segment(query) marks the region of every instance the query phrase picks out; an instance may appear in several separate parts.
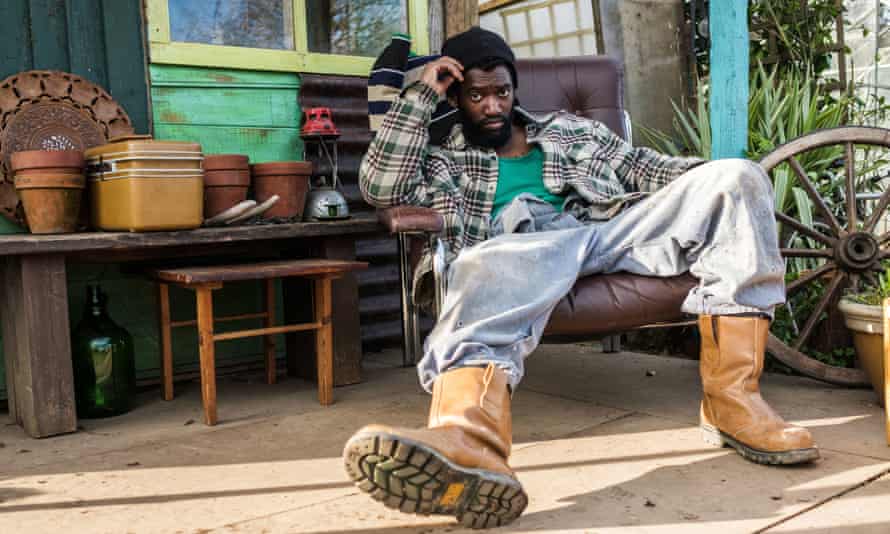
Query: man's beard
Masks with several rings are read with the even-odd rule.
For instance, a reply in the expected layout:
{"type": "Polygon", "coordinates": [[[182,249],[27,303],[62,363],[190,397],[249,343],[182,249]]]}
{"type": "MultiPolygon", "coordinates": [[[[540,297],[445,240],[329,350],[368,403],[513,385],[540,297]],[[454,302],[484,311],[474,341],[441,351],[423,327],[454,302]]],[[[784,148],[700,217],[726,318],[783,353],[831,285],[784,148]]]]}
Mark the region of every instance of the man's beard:
{"type": "Polygon", "coordinates": [[[503,147],[508,143],[512,135],[513,113],[512,109],[508,114],[493,117],[489,117],[477,123],[472,121],[461,109],[459,114],[465,137],[470,144],[482,147],[495,149],[503,147]],[[483,128],[484,123],[502,121],[502,127],[497,130],[490,130],[483,128]]]}

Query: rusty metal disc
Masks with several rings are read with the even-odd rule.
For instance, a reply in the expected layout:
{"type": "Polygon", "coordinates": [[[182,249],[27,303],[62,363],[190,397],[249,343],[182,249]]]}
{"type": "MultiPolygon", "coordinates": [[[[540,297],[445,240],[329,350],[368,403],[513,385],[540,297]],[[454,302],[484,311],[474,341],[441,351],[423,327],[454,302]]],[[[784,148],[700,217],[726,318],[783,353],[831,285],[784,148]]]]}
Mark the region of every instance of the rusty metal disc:
{"type": "Polygon", "coordinates": [[[110,138],[133,133],[132,123],[123,108],[102,88],[76,75],[57,71],[27,71],[8,77],[0,83],[0,215],[20,225],[25,225],[24,213],[15,190],[9,160],[12,153],[24,150],[83,150],[106,143],[110,138]]]}

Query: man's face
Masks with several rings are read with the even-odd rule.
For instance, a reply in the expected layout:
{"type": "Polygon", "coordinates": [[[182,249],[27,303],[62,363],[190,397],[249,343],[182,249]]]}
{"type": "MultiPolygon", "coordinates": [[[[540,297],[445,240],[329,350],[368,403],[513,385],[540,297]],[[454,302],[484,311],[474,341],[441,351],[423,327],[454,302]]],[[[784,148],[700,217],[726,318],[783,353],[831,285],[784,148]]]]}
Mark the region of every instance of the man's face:
{"type": "Polygon", "coordinates": [[[460,111],[464,134],[470,143],[489,148],[499,148],[507,144],[512,134],[514,91],[510,70],[505,65],[498,65],[489,71],[473,68],[465,72],[458,96],[457,106],[460,111]]]}

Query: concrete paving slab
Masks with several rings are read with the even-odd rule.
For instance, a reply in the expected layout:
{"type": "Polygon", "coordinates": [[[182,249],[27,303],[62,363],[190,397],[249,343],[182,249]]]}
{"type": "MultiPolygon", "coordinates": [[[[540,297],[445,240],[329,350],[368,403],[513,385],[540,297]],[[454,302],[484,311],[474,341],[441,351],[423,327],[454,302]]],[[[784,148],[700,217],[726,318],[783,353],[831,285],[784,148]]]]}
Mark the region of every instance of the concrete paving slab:
{"type": "Polygon", "coordinates": [[[826,533],[865,534],[885,534],[890,531],[890,471],[881,476],[858,487],[850,488],[847,493],[836,497],[807,512],[766,530],[769,534],[826,533]]]}
{"type": "MultiPolygon", "coordinates": [[[[657,416],[682,423],[693,424],[697,422],[701,391],[698,361],[633,353],[604,354],[592,351],[586,345],[545,345],[527,360],[526,376],[520,388],[558,396],[562,396],[657,416]]],[[[821,447],[829,449],[890,460],[890,447],[886,446],[882,411],[871,390],[840,388],[809,379],[778,374],[765,374],[760,383],[764,397],[786,419],[810,428],[821,447]]]]}
{"type": "MultiPolygon", "coordinates": [[[[270,387],[247,375],[220,380],[220,426],[210,428],[200,423],[200,396],[196,383],[179,385],[175,401],[161,402],[156,390],[142,394],[137,410],[117,418],[82,422],[86,432],[34,441],[12,425],[0,428],[0,532],[68,531],[73,532],[342,532],[357,533],[461,531],[447,518],[419,518],[390,511],[356,490],[344,476],[340,456],[343,443],[358,427],[370,422],[419,426],[425,422],[430,397],[418,388],[415,370],[393,367],[400,357],[395,351],[366,358],[366,383],[335,390],[336,405],[319,407],[314,384],[290,378],[270,387]]],[[[731,451],[707,448],[700,440],[696,426],[699,389],[697,362],[637,354],[604,355],[578,345],[545,345],[529,361],[529,376],[514,397],[514,464],[532,499],[528,512],[506,532],[752,532],[791,517],[781,528],[803,530],[814,525],[829,533],[844,517],[858,528],[881,527],[873,515],[856,516],[857,511],[887,497],[885,481],[850,491],[890,467],[890,450],[883,441],[881,414],[869,391],[843,390],[805,379],[773,375],[765,379],[766,396],[783,414],[812,428],[823,448],[824,459],[814,466],[782,469],[751,465],[731,451]]]]}
{"type": "MultiPolygon", "coordinates": [[[[514,454],[512,462],[532,499],[527,512],[514,524],[496,532],[560,532],[731,533],[752,532],[834,494],[841,488],[888,468],[889,464],[842,454],[829,453],[821,464],[805,468],[772,468],[750,464],[731,451],[703,447],[696,428],[679,428],[654,416],[634,415],[614,420],[568,438],[528,444],[514,454]]],[[[281,532],[374,534],[388,532],[434,533],[443,532],[468,532],[445,518],[404,515],[387,509],[361,493],[310,507],[228,525],[217,532],[281,532]]]]}
{"type": "MultiPolygon", "coordinates": [[[[176,424],[166,426],[134,412],[118,419],[130,419],[129,424],[96,422],[99,431],[112,435],[110,441],[102,442],[87,434],[89,443],[78,443],[74,436],[64,436],[65,447],[58,446],[51,455],[45,450],[29,453],[42,460],[0,472],[0,532],[9,532],[13,525],[22,532],[40,531],[51,516],[54,524],[74,532],[188,532],[259,517],[275,516],[283,511],[300,510],[358,493],[344,474],[340,456],[343,444],[357,428],[372,421],[420,427],[425,421],[430,396],[416,390],[402,391],[400,375],[414,372],[407,369],[374,375],[365,386],[389,393],[351,402],[345,398],[329,408],[304,407],[302,414],[273,417],[247,416],[243,421],[209,428],[197,423],[182,431],[181,416],[168,418],[176,424]],[[123,446],[116,430],[129,428],[134,436],[150,437],[148,441],[123,446]]],[[[517,441],[534,443],[574,433],[622,416],[628,412],[526,391],[516,402],[523,414],[514,420],[517,441]]],[[[236,402],[253,387],[229,392],[229,402],[236,402]]],[[[238,411],[251,414],[253,401],[245,398],[238,411]]],[[[336,525],[337,517],[326,517],[320,524],[336,525]]],[[[183,413],[191,413],[192,408],[180,403],[183,413]]],[[[274,394],[264,387],[267,403],[274,394]]],[[[313,393],[303,403],[314,403],[313,393]]],[[[276,404],[293,402],[278,398],[276,404]]]]}
{"type": "Polygon", "coordinates": [[[626,528],[631,532],[751,532],[774,521],[887,468],[888,462],[830,452],[816,465],[787,468],[775,468],[752,464],[728,449],[713,449],[702,443],[696,426],[677,427],[673,422],[650,416],[637,415],[601,425],[572,439],[547,442],[533,449],[524,449],[516,455],[514,462],[525,484],[536,492],[535,506],[543,509],[522,516],[519,531],[546,531],[549,525],[557,525],[560,532],[608,532],[626,528]],[[826,480],[831,482],[819,485],[811,483],[826,480]]]}

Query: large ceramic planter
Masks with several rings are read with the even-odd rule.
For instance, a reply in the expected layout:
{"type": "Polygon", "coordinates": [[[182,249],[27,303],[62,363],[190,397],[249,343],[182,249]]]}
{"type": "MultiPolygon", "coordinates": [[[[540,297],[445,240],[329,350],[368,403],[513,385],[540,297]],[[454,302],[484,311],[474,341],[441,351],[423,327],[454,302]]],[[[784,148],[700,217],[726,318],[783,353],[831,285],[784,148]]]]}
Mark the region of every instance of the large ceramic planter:
{"type": "Polygon", "coordinates": [[[250,183],[250,174],[248,157],[243,155],[207,155],[204,160],[204,218],[210,218],[246,200],[250,183]]]}
{"type": "Polygon", "coordinates": [[[884,391],[884,370],[882,308],[878,305],[865,305],[845,298],[840,301],[838,308],[844,315],[846,327],[852,332],[854,344],[859,362],[867,374],[877,395],[878,403],[883,405],[884,391]]]}
{"type": "Polygon", "coordinates": [[[250,165],[254,189],[255,201],[262,203],[274,195],[279,195],[279,201],[270,209],[264,213],[263,218],[284,218],[295,221],[302,219],[312,168],[312,162],[291,161],[293,162],[273,162],[250,165]]]}

